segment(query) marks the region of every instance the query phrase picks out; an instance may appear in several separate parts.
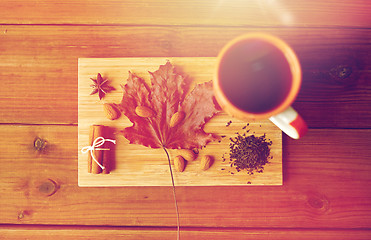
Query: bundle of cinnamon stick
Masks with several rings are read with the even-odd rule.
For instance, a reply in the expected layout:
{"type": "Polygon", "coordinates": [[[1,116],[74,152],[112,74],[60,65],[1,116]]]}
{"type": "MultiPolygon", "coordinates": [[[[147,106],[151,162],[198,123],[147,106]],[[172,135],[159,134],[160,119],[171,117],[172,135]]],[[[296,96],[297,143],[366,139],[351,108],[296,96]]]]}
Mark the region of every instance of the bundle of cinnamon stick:
{"type": "MultiPolygon", "coordinates": [[[[109,144],[106,143],[102,146],[101,146],[97,149],[92,150],[96,160],[105,168],[103,170],[93,159],[91,155],[92,154],[88,154],[88,171],[89,173],[98,174],[100,173],[105,174],[109,174],[112,169],[112,152],[113,144],[110,144],[110,146],[105,146],[109,144]],[[104,148],[109,149],[111,150],[99,150],[99,148],[104,148]]],[[[92,125],[91,127],[90,125],[89,136],[89,142],[90,146],[92,146],[96,138],[102,137],[105,138],[109,136],[107,136],[109,129],[109,127],[101,125],[92,125]]]]}

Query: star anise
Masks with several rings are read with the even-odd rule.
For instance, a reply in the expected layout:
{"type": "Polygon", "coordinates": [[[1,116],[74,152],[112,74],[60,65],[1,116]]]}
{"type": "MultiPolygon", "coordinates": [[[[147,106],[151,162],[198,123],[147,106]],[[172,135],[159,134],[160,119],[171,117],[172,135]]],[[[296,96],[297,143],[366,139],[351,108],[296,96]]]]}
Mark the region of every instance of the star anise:
{"type": "Polygon", "coordinates": [[[97,79],[90,78],[95,83],[89,86],[93,88],[93,91],[89,94],[92,95],[98,93],[100,101],[103,97],[104,99],[105,94],[116,89],[113,87],[106,84],[108,84],[108,80],[107,79],[103,79],[100,73],[98,73],[97,78],[97,79]]]}

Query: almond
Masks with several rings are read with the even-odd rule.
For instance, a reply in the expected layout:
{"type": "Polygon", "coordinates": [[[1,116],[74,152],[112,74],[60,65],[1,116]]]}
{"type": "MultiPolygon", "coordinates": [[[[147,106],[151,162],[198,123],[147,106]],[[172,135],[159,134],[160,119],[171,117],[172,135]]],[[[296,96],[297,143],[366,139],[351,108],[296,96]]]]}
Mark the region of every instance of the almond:
{"type": "Polygon", "coordinates": [[[190,161],[194,161],[197,157],[197,156],[192,150],[186,149],[180,149],[182,150],[178,150],[178,154],[182,156],[185,160],[190,161]]]}
{"type": "Polygon", "coordinates": [[[174,161],[174,165],[175,169],[179,172],[183,172],[185,168],[185,161],[183,157],[179,155],[175,157],[174,161]]]}
{"type": "Polygon", "coordinates": [[[135,110],[135,113],[139,116],[145,118],[152,117],[154,114],[153,110],[151,108],[144,106],[137,106],[135,110]]]}
{"type": "Polygon", "coordinates": [[[108,103],[104,103],[106,104],[103,104],[104,111],[107,118],[111,120],[114,120],[120,117],[121,113],[120,112],[116,106],[115,104],[108,103]]]}
{"type": "Polygon", "coordinates": [[[213,162],[213,158],[209,155],[206,155],[201,158],[200,166],[201,170],[205,170],[204,171],[210,168],[213,162]]]}
{"type": "Polygon", "coordinates": [[[181,122],[182,122],[185,117],[185,113],[182,111],[178,111],[180,112],[177,112],[172,116],[170,120],[170,124],[169,124],[171,128],[176,126],[181,122]]]}

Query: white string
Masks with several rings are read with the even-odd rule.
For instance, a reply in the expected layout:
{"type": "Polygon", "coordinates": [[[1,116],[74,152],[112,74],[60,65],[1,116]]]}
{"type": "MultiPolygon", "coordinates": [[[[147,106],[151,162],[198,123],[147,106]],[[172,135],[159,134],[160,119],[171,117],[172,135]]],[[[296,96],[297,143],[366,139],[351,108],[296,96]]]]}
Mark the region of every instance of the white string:
{"type": "Polygon", "coordinates": [[[103,145],[104,145],[105,142],[111,142],[115,144],[116,144],[116,140],[108,139],[106,139],[102,137],[97,137],[93,142],[92,146],[87,146],[82,148],[81,151],[84,154],[90,151],[91,156],[93,160],[94,160],[97,165],[103,169],[105,169],[105,167],[100,164],[95,157],[94,151],[97,150],[111,150],[107,148],[98,148],[103,145]]]}

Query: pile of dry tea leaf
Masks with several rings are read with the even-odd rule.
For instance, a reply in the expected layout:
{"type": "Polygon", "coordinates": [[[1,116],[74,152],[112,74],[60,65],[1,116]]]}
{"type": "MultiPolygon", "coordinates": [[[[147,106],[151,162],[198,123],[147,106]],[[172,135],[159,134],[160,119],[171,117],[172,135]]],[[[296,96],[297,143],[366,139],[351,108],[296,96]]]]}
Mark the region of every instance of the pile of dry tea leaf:
{"type": "Polygon", "coordinates": [[[237,134],[236,138],[230,138],[231,141],[230,146],[230,155],[231,167],[235,167],[238,172],[242,170],[246,170],[248,174],[253,174],[255,171],[259,173],[263,172],[265,164],[269,162],[268,160],[270,153],[270,145],[273,143],[270,141],[266,141],[265,134],[259,137],[252,135],[246,136],[246,134],[241,135],[237,134]]]}

